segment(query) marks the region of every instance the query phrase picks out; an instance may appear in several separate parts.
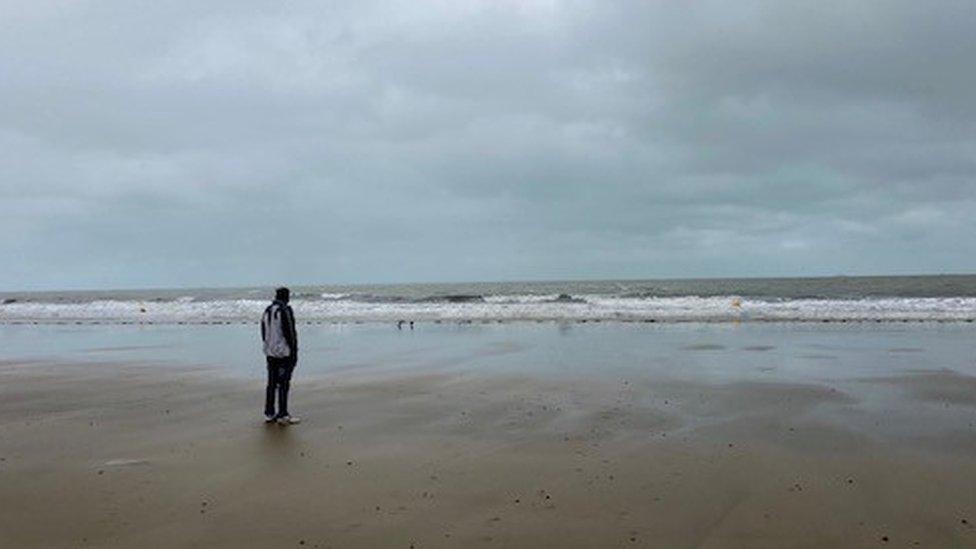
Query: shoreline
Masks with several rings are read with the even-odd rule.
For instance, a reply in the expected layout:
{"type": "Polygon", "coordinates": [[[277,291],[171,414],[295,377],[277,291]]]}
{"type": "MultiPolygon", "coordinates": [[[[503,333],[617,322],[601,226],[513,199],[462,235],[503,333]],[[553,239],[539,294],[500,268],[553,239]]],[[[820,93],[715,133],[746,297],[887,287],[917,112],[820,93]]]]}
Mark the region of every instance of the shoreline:
{"type": "MultiPolygon", "coordinates": [[[[662,319],[637,317],[633,318],[519,318],[491,319],[475,318],[419,319],[402,318],[380,319],[296,320],[296,325],[310,326],[327,325],[335,326],[354,325],[395,325],[398,321],[413,322],[417,325],[443,325],[498,324],[507,325],[530,324],[602,324],[723,325],[756,324],[760,325],[861,324],[969,324],[976,323],[976,316],[969,318],[787,318],[743,318],[739,319],[721,318],[670,318],[662,319]]],[[[55,326],[70,325],[93,326],[185,326],[234,325],[257,325],[260,321],[254,320],[163,321],[100,320],[86,319],[60,319],[14,320],[0,318],[0,326],[55,326]]]]}

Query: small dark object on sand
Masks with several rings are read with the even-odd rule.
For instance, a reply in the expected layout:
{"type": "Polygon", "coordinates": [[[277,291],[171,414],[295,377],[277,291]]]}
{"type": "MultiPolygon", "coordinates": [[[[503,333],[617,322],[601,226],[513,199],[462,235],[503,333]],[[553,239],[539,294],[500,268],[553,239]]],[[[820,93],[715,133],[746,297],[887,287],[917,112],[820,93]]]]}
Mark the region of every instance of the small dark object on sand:
{"type": "Polygon", "coordinates": [[[881,541],[887,543],[889,540],[888,536],[882,536],[881,539],[881,541]]]}

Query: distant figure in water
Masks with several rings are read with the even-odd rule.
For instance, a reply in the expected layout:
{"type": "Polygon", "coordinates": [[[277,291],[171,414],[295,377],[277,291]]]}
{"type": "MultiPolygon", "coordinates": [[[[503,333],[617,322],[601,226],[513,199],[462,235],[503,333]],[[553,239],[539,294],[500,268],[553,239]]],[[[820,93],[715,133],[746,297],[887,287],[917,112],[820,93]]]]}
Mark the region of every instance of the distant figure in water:
{"type": "Polygon", "coordinates": [[[276,290],[274,300],[264,311],[261,322],[261,331],[264,352],[267,362],[267,381],[264,417],[267,423],[277,422],[282,425],[298,424],[299,418],[291,416],[288,411],[288,396],[292,374],[297,363],[298,351],[297,334],[293,310],[288,304],[290,295],[289,288],[281,287],[276,290]],[[275,400],[276,394],[278,401],[277,414],[275,408],[275,400]]]}
{"type": "Polygon", "coordinates": [[[413,330],[414,328],[414,321],[411,320],[409,323],[410,330],[413,330]]]}
{"type": "Polygon", "coordinates": [[[402,320],[398,320],[397,323],[397,328],[398,330],[402,330],[402,325],[403,327],[404,321],[402,320]]]}

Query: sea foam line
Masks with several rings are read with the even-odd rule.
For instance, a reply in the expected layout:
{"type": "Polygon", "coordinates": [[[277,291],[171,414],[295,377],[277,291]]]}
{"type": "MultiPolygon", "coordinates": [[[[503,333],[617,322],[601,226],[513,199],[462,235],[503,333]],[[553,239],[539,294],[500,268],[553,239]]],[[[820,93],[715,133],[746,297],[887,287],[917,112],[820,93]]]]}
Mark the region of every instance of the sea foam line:
{"type": "MultiPolygon", "coordinates": [[[[834,321],[972,321],[976,316],[976,298],[905,298],[765,300],[740,298],[735,296],[638,298],[592,295],[584,295],[561,301],[550,296],[490,296],[481,302],[368,302],[335,299],[298,299],[293,301],[296,314],[302,321],[323,322],[383,322],[400,320],[431,321],[595,321],[718,322],[780,321],[785,322],[834,321]]],[[[245,299],[202,301],[179,299],[172,301],[146,301],[100,300],[76,303],[18,302],[0,305],[0,323],[38,322],[43,323],[71,322],[90,323],[177,323],[252,322],[259,318],[268,302],[261,300],[245,299]]]]}

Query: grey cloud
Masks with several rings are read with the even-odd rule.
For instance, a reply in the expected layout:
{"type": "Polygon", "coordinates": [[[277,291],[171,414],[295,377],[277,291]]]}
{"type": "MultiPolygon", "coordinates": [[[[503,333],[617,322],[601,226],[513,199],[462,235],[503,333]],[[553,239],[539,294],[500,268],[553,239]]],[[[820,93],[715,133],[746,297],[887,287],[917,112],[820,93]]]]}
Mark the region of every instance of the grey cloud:
{"type": "Polygon", "coordinates": [[[8,288],[249,284],[278,282],[351,282],[517,278],[778,275],[974,270],[976,245],[959,235],[973,234],[976,174],[976,74],[969,67],[976,51],[976,12],[969,2],[843,2],[469,2],[441,3],[209,2],[186,7],[152,2],[0,4],[0,197],[7,211],[0,223],[1,286],[8,288]]]}

